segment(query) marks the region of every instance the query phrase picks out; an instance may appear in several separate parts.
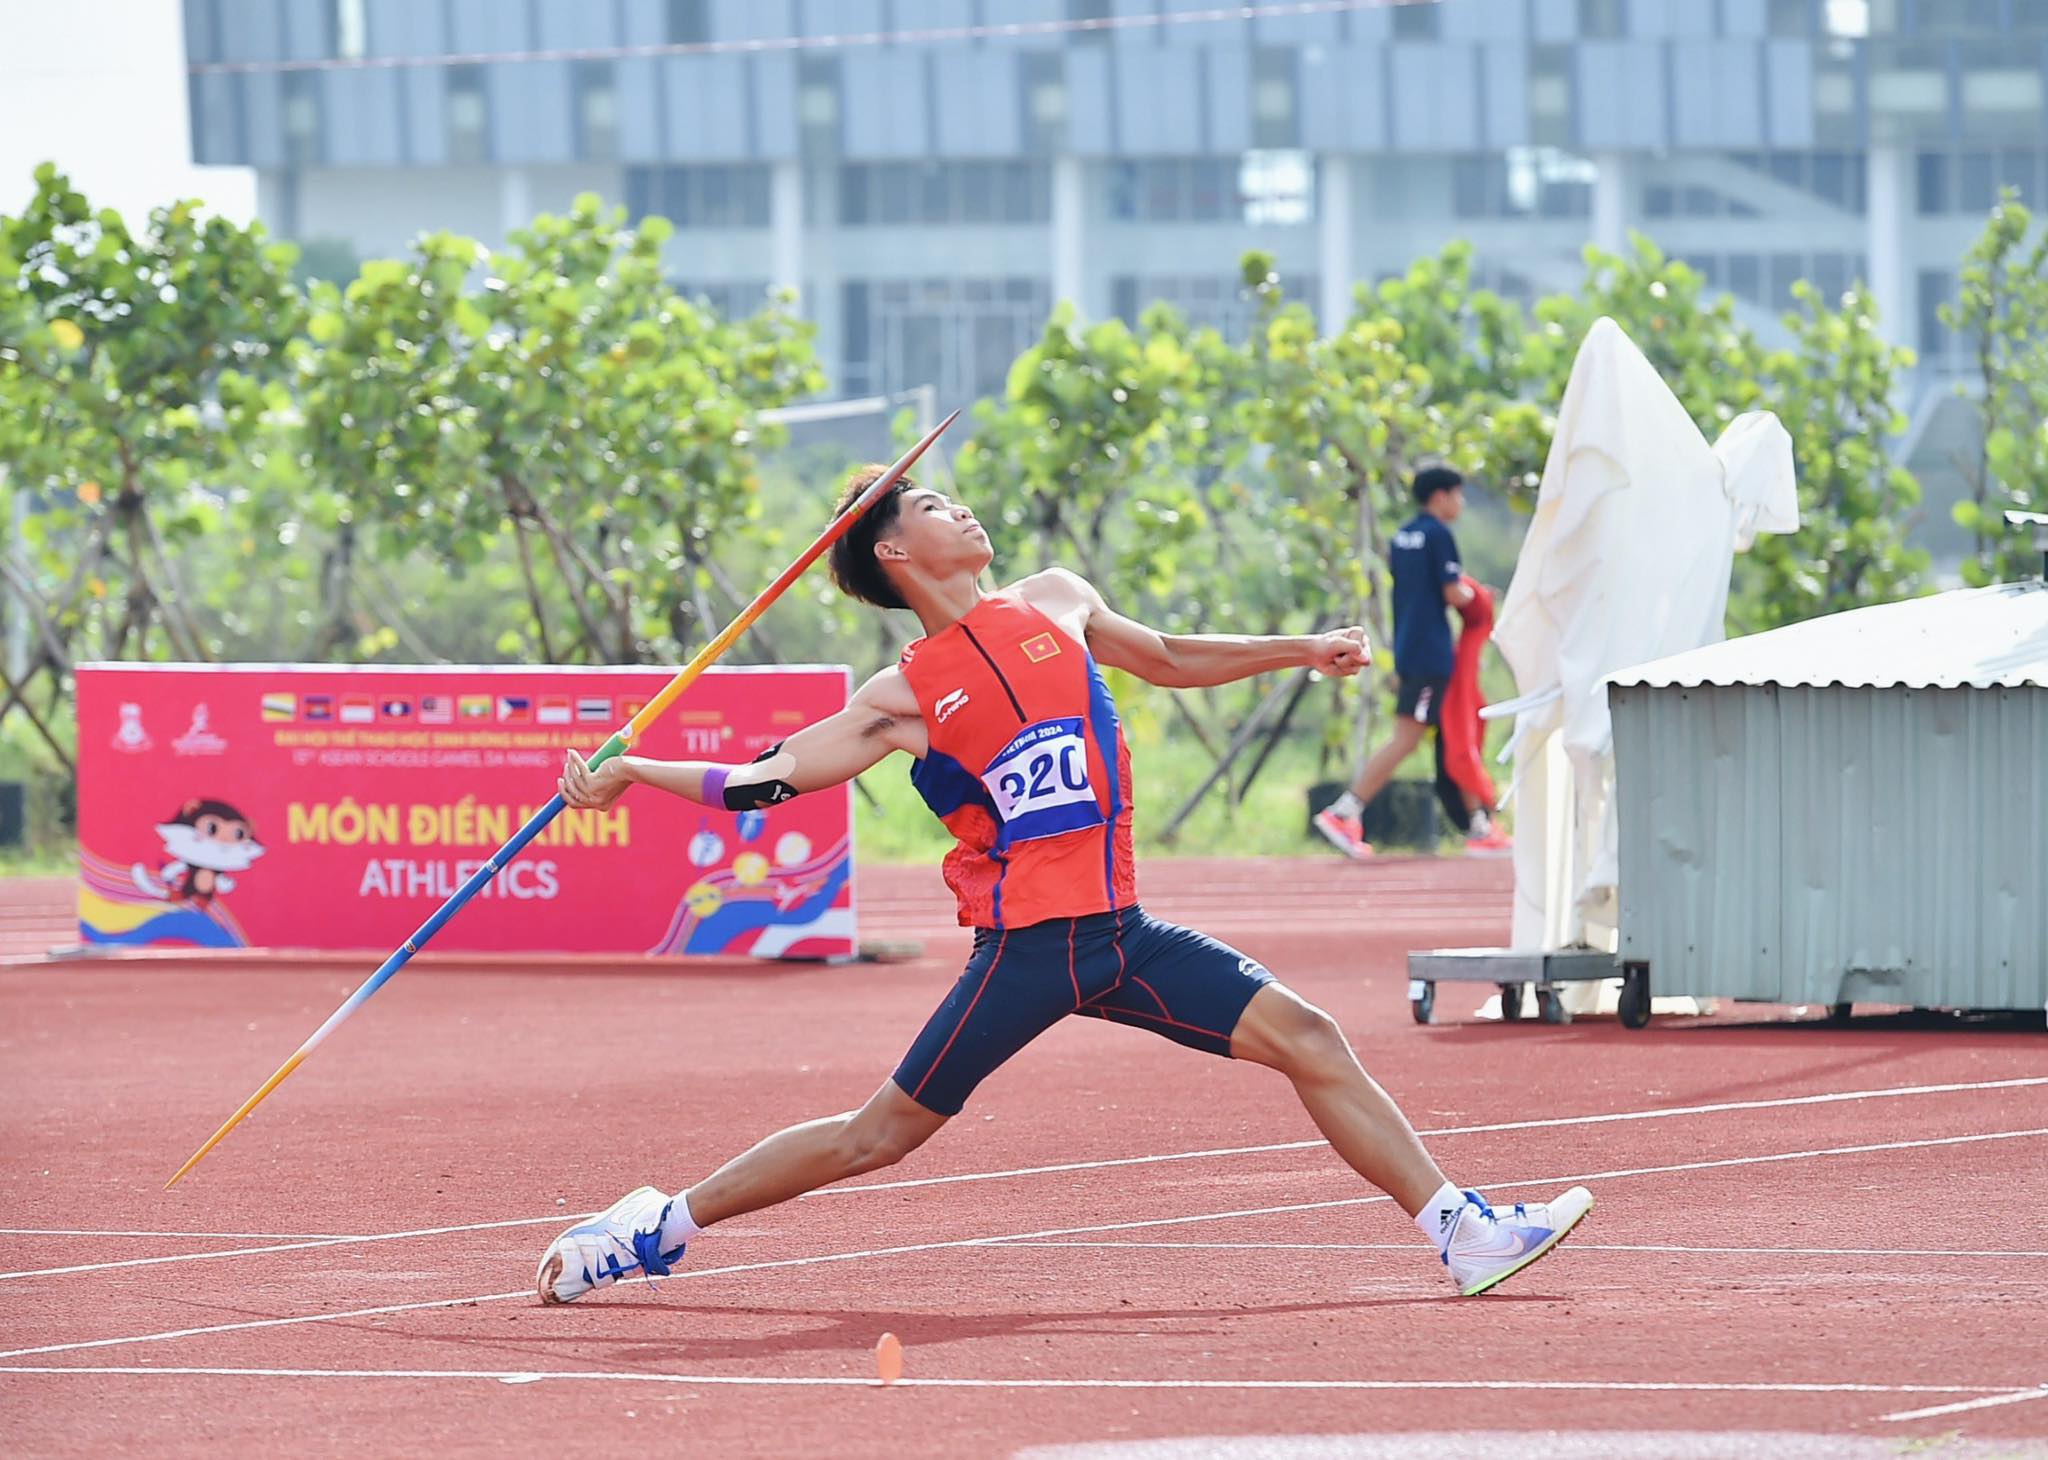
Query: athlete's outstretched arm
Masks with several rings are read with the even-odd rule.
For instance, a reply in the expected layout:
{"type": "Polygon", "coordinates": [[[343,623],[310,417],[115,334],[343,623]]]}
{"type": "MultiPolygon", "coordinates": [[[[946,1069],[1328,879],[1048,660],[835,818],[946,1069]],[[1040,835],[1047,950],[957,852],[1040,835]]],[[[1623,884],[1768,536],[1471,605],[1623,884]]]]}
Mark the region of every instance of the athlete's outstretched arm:
{"type": "Polygon", "coordinates": [[[736,767],[697,761],[665,761],[621,755],[593,770],[574,749],[567,751],[559,789],[570,807],[608,809],[632,784],[646,784],[699,803],[731,807],[734,803],[767,804],[848,781],[899,749],[922,755],[925,747],[924,729],[914,696],[899,670],[892,667],[876,675],[858,690],[845,709],[800,730],[760,759],[736,767]]]}
{"type": "Polygon", "coordinates": [[[1222,684],[1273,670],[1309,667],[1333,677],[1353,676],[1372,662],[1364,629],[1356,626],[1322,634],[1291,636],[1177,635],[1164,633],[1112,611],[1092,584],[1065,569],[1053,569],[1036,579],[1055,597],[1070,596],[1085,606],[1087,644],[1099,662],[1126,670],[1162,688],[1195,688],[1222,684]]]}

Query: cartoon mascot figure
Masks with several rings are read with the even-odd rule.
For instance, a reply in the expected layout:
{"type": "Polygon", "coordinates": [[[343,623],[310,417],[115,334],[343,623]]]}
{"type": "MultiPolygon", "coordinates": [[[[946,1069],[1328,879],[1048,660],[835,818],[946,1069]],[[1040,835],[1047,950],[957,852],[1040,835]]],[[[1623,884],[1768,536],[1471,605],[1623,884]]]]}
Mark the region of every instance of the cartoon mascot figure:
{"type": "Polygon", "coordinates": [[[216,896],[232,892],[237,884],[230,874],[246,871],[266,849],[257,840],[247,817],[233,806],[220,800],[196,798],[185,801],[172,819],[154,827],[162,841],[167,860],[154,871],[138,861],[131,870],[136,887],[152,897],[187,902],[204,909],[216,896]]]}

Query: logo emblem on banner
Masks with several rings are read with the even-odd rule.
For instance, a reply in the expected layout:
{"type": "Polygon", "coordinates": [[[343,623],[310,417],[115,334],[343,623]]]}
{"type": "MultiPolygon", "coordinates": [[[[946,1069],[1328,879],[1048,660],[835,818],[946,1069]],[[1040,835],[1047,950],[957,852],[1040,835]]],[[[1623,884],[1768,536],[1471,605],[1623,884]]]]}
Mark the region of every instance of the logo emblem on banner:
{"type": "Polygon", "coordinates": [[[422,724],[448,724],[453,720],[454,704],[449,696],[437,694],[428,694],[420,696],[419,719],[422,724]]]}
{"type": "Polygon", "coordinates": [[[464,721],[484,721],[491,717],[493,705],[492,697],[487,694],[464,694],[459,699],[459,716],[464,721]]]}
{"type": "Polygon", "coordinates": [[[372,724],[375,719],[375,703],[372,697],[365,695],[348,695],[341,698],[340,721],[346,724],[372,724]]]}
{"type": "Polygon", "coordinates": [[[496,702],[497,718],[501,723],[528,723],[532,718],[532,701],[529,696],[513,695],[499,695],[496,702]]]}
{"type": "Polygon", "coordinates": [[[608,721],[612,714],[612,699],[608,696],[579,696],[576,703],[576,717],[579,722],[600,723],[608,721]]]}
{"type": "Polygon", "coordinates": [[[382,698],[379,703],[379,713],[381,718],[393,720],[411,720],[414,714],[414,705],[411,697],[391,696],[382,698]]]}
{"type": "Polygon", "coordinates": [[[125,702],[119,705],[119,715],[120,723],[112,742],[116,749],[129,753],[140,753],[150,750],[154,744],[142,724],[142,710],[139,703],[125,702]]]}
{"type": "Polygon", "coordinates": [[[311,722],[328,722],[334,720],[334,701],[332,696],[327,694],[307,694],[302,701],[302,713],[305,720],[311,722]]]}
{"type": "Polygon", "coordinates": [[[261,697],[261,717],[266,722],[288,722],[296,719],[297,697],[290,693],[266,692],[261,697]]]}
{"type": "Polygon", "coordinates": [[[223,754],[229,742],[209,729],[209,707],[204,701],[194,705],[188,729],[171,743],[174,751],[178,755],[197,756],[223,754]]]}
{"type": "Polygon", "coordinates": [[[540,699],[537,719],[540,724],[563,725],[571,723],[572,711],[570,698],[564,696],[544,696],[540,699]]]}

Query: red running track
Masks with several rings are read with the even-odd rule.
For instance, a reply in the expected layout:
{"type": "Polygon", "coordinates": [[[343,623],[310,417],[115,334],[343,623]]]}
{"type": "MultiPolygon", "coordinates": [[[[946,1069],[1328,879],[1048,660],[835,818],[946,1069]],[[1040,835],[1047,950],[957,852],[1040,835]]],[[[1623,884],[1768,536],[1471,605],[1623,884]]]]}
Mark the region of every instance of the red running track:
{"type": "MultiPolygon", "coordinates": [[[[543,1310],[526,1291],[537,1253],[558,1226],[644,1180],[672,1189],[777,1125],[856,1104],[878,1084],[953,976],[964,947],[929,871],[863,873],[867,932],[931,940],[922,961],[842,969],[531,973],[425,967],[395,981],[175,1193],[163,1177],[359,980],[355,970],[49,964],[0,970],[0,1445],[9,1455],[592,1454],[1074,1455],[1894,1455],[1916,1440],[1939,1455],[2048,1453],[2048,1044],[2040,1033],[1874,1019],[1831,1029],[1756,1010],[1628,1032],[1611,1023],[1413,1026],[1402,993],[1408,948],[1496,941],[1505,933],[1507,870],[1496,862],[1332,861],[1150,864],[1151,908],[1230,937],[1334,1012],[1455,1177],[1512,1198],[1587,1178],[1599,1206],[1572,1242],[1490,1297],[1457,1300],[1405,1219],[1333,1160],[1278,1080],[1114,1026],[1071,1020],[1000,1072],[953,1127],[897,1169],[715,1231],[671,1281],[543,1310]],[[870,1349],[886,1329],[906,1344],[906,1384],[878,1388],[870,1349]]],[[[1438,1018],[1460,1021],[1486,990],[1445,987],[1438,1018]]]]}

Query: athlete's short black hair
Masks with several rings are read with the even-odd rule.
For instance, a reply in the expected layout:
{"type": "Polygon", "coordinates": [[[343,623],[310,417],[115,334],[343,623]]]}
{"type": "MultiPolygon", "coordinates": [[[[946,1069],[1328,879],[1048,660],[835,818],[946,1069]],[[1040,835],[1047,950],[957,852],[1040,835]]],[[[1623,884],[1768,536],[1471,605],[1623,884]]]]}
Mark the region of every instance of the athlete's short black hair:
{"type": "Polygon", "coordinates": [[[1412,497],[1418,506],[1426,507],[1436,493],[1458,489],[1464,485],[1465,480],[1461,474],[1451,467],[1439,465],[1422,468],[1414,476],[1411,486],[1412,497]]]}
{"type": "MultiPolygon", "coordinates": [[[[899,515],[902,496],[916,485],[907,476],[900,479],[881,498],[870,505],[859,520],[829,550],[829,567],[836,586],[852,598],[884,608],[903,609],[908,607],[875,555],[875,543],[894,525],[899,515]]],[[[846,479],[836,510],[842,513],[888,470],[883,464],[869,464],[855,469],[846,479]]]]}

